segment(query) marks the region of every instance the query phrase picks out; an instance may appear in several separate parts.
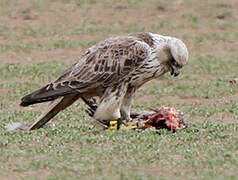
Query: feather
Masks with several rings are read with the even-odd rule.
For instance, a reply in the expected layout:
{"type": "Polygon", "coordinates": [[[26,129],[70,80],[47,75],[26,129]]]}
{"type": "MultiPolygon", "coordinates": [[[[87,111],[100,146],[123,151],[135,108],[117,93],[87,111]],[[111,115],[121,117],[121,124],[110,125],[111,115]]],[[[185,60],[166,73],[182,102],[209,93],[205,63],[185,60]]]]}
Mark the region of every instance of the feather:
{"type": "Polygon", "coordinates": [[[20,105],[24,107],[30,105],[43,102],[50,101],[57,99],[59,97],[64,96],[68,94],[72,94],[77,92],[68,86],[57,86],[57,88],[53,87],[53,84],[50,84],[46,86],[25,96],[21,99],[21,101],[20,105]]]}
{"type": "Polygon", "coordinates": [[[123,118],[130,119],[130,109],[134,92],[146,82],[162,75],[177,68],[181,68],[187,63],[188,57],[188,52],[186,47],[182,41],[172,37],[145,32],[146,33],[138,33],[125,36],[119,36],[106,39],[89,48],[81,57],[80,59],[69,68],[57,79],[51,83],[23,97],[20,104],[22,106],[27,106],[33,104],[49,101],[55,101],[57,103],[44,113],[29,129],[35,129],[41,127],[59,112],[69,106],[79,98],[83,98],[87,105],[92,103],[83,97],[91,98],[94,97],[100,97],[97,105],[91,107],[90,114],[95,118],[94,114],[98,112],[99,113],[98,109],[102,109],[106,112],[100,112],[100,119],[96,120],[108,120],[109,117],[119,117],[121,116],[120,112],[124,112],[123,118]],[[128,87],[129,87],[135,90],[129,97],[128,95],[128,87]],[[106,111],[113,106],[113,110],[106,111]],[[127,110],[121,111],[121,109],[129,109],[127,110]],[[130,96],[131,100],[127,100],[130,96]],[[110,100],[110,105],[107,104],[110,100]],[[172,59],[174,60],[172,65],[172,59]]]}
{"type": "Polygon", "coordinates": [[[145,43],[140,41],[136,38],[125,36],[117,38],[111,38],[100,43],[90,48],[90,50],[85,53],[80,60],[62,74],[55,82],[51,83],[44,87],[32,93],[23,97],[20,104],[22,106],[26,106],[38,103],[54,100],[58,98],[69,94],[82,93],[91,91],[101,86],[112,86],[119,83],[128,76],[139,67],[145,63],[148,58],[150,53],[149,46],[145,43]],[[113,72],[112,69],[116,69],[113,72]]]}
{"type": "Polygon", "coordinates": [[[61,111],[63,110],[74,103],[79,97],[79,95],[67,95],[67,96],[60,98],[54,101],[40,117],[30,126],[28,130],[32,130],[41,128],[43,126],[51,119],[61,111]]]}

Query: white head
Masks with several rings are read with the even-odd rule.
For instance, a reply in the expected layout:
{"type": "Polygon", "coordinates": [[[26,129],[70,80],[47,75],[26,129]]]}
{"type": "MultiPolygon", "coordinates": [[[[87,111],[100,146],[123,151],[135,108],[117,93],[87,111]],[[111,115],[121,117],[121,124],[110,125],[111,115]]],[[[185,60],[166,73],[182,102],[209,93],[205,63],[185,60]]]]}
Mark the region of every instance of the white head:
{"type": "Polygon", "coordinates": [[[172,76],[177,76],[180,74],[179,69],[180,69],[185,65],[187,64],[188,58],[188,51],[186,45],[180,40],[176,38],[168,36],[164,36],[156,34],[153,34],[157,43],[157,56],[158,60],[163,67],[164,72],[166,72],[170,71],[172,76]]]}
{"type": "Polygon", "coordinates": [[[168,41],[169,54],[170,54],[169,64],[171,67],[171,75],[177,76],[180,73],[178,69],[180,69],[185,65],[187,64],[188,60],[188,51],[186,45],[180,40],[176,38],[170,38],[168,41]]]}

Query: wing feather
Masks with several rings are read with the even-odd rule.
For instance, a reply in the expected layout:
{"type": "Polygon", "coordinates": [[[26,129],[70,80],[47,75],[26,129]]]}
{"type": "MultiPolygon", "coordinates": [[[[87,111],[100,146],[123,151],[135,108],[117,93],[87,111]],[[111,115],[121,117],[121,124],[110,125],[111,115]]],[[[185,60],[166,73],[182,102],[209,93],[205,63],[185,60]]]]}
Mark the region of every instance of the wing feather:
{"type": "Polygon", "coordinates": [[[81,58],[81,59],[68,69],[55,81],[38,90],[27,95],[22,98],[21,106],[26,106],[37,103],[54,100],[59,97],[71,94],[85,93],[89,93],[90,90],[97,91],[96,87],[97,88],[101,89],[109,86],[113,86],[120,83],[124,80],[128,79],[132,73],[137,70],[147,62],[150,56],[151,52],[150,46],[142,40],[135,36],[119,36],[121,37],[110,38],[95,45],[88,49],[88,50],[81,58]]]}
{"type": "Polygon", "coordinates": [[[149,45],[144,42],[139,40],[132,36],[122,36],[108,39],[90,48],[79,61],[75,64],[60,77],[54,82],[54,87],[62,87],[56,84],[63,84],[68,86],[75,90],[77,90],[80,92],[85,92],[86,90],[94,88],[100,86],[111,86],[117,83],[126,78],[137,69],[146,63],[151,53],[149,45]]]}

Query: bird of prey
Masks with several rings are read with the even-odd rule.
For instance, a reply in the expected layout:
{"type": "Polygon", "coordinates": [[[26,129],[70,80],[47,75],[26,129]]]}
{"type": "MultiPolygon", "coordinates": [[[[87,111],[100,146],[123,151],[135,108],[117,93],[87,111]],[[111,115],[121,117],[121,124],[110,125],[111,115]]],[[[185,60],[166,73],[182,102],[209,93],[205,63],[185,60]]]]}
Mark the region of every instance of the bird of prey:
{"type": "Polygon", "coordinates": [[[20,105],[25,106],[49,101],[53,102],[47,110],[29,129],[36,129],[42,126],[57,114],[57,113],[71,105],[80,98],[90,106],[90,113],[93,118],[101,122],[108,122],[111,120],[121,119],[126,121],[130,121],[130,112],[135,92],[139,88],[145,83],[166,73],[170,72],[172,76],[179,76],[179,70],[188,62],[188,51],[186,45],[180,40],[174,37],[164,36],[148,32],[141,32],[122,36],[112,37],[98,43],[89,48],[81,57],[78,61],[69,68],[56,80],[22,98],[20,105]]]}

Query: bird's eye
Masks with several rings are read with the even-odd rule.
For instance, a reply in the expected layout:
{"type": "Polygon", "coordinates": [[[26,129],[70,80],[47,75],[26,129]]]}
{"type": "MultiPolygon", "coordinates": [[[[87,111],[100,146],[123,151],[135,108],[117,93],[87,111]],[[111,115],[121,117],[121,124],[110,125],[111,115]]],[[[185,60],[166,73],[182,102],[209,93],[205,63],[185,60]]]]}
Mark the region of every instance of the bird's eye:
{"type": "Polygon", "coordinates": [[[180,65],[178,64],[175,60],[173,64],[177,67],[180,65]]]}

